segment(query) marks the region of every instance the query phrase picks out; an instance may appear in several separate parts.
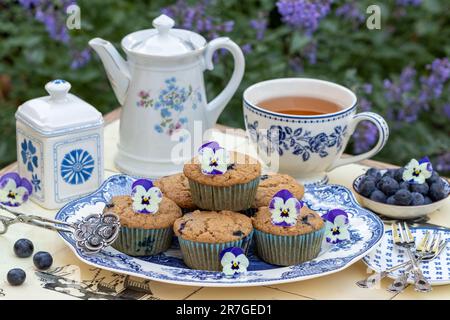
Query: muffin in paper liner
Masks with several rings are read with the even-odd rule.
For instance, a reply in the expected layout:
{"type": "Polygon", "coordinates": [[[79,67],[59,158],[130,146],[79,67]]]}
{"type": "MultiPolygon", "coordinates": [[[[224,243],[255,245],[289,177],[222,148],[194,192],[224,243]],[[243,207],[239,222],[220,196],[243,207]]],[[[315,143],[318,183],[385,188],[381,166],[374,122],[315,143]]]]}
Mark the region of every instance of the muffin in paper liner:
{"type": "Polygon", "coordinates": [[[132,256],[146,256],[155,255],[165,251],[170,248],[172,242],[173,234],[172,227],[157,229],[145,229],[124,227],[122,226],[118,237],[112,245],[113,248],[126,254],[132,256]]]}
{"type": "Polygon", "coordinates": [[[215,243],[197,242],[189,240],[186,240],[180,237],[178,239],[184,262],[189,268],[201,270],[216,271],[222,271],[222,266],[220,260],[220,252],[226,248],[235,247],[241,247],[246,255],[247,255],[253,235],[253,231],[248,235],[240,240],[221,243],[215,243]]]}

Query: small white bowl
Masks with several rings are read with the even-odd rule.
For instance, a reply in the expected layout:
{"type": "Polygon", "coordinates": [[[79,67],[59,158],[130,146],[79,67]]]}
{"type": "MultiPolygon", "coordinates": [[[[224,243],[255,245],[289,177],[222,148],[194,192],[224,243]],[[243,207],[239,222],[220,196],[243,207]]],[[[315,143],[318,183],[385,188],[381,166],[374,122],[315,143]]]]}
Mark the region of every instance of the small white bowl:
{"type": "MultiPolygon", "coordinates": [[[[443,199],[433,203],[425,205],[415,206],[405,206],[391,205],[374,201],[368,198],[361,195],[358,191],[358,186],[365,174],[359,176],[354,180],[353,184],[353,188],[355,192],[358,196],[360,204],[365,207],[377,213],[390,218],[397,219],[412,219],[424,216],[435,211],[444,206],[444,205],[449,198],[449,196],[443,199]]],[[[450,189],[450,185],[448,181],[441,177],[441,179],[444,183],[447,191],[450,189]]],[[[379,171],[383,174],[383,169],[379,171]]]]}

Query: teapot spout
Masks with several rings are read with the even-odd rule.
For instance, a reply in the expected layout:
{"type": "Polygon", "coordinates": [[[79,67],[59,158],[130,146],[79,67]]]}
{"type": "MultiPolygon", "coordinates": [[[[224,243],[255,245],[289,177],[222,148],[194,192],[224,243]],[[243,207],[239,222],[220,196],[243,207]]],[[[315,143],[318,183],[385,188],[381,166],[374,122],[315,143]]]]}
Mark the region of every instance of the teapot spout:
{"type": "Polygon", "coordinates": [[[95,38],[89,41],[89,45],[97,52],[102,62],[107,73],[107,75],[115,94],[120,104],[123,106],[131,79],[129,68],[126,62],[110,42],[99,38],[95,38]]]}

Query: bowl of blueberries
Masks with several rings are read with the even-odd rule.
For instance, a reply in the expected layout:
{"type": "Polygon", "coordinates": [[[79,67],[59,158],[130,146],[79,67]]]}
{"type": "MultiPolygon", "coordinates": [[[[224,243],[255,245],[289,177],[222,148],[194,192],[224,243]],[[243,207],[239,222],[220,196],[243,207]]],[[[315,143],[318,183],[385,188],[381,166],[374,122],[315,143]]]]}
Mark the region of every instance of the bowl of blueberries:
{"type": "Polygon", "coordinates": [[[408,165],[403,168],[387,169],[382,170],[371,168],[364,174],[357,177],[353,183],[353,188],[360,196],[360,203],[365,207],[377,213],[390,218],[399,219],[412,219],[424,216],[441,208],[448,199],[450,189],[450,185],[447,179],[440,177],[438,173],[432,169],[431,164],[428,162],[428,171],[423,159],[417,161],[414,158],[408,165]]]}

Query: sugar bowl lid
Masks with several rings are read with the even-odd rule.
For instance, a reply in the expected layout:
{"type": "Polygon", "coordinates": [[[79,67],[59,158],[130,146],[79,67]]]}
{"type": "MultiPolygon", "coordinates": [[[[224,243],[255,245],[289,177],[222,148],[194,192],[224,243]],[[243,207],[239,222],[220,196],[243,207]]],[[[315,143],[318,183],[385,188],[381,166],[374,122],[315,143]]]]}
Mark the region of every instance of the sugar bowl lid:
{"type": "Polygon", "coordinates": [[[91,105],[69,92],[71,87],[70,83],[64,80],[59,79],[48,82],[44,87],[50,96],[39,97],[28,101],[21,105],[16,113],[16,119],[23,121],[33,129],[44,134],[59,134],[63,132],[72,131],[86,128],[103,124],[102,114],[91,105]]]}
{"type": "Polygon", "coordinates": [[[146,55],[161,56],[175,56],[185,54],[196,50],[205,45],[205,41],[203,37],[191,31],[172,28],[176,25],[173,19],[166,15],[163,14],[153,20],[152,24],[154,29],[143,30],[130,34],[123,39],[122,44],[127,51],[146,55]]]}

